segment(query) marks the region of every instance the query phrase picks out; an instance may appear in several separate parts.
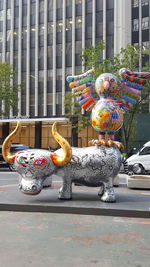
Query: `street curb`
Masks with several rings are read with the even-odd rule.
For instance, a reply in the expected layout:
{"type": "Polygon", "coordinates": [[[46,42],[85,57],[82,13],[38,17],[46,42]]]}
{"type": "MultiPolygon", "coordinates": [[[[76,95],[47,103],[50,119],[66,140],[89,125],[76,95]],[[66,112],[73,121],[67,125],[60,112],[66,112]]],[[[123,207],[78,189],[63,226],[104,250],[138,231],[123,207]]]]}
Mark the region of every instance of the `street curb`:
{"type": "Polygon", "coordinates": [[[0,204],[0,211],[4,211],[21,212],[30,212],[55,213],[74,214],[87,215],[106,216],[125,217],[145,218],[150,218],[150,211],[135,210],[131,210],[111,209],[95,208],[77,207],[73,207],[53,206],[33,205],[5,204],[0,204]]]}

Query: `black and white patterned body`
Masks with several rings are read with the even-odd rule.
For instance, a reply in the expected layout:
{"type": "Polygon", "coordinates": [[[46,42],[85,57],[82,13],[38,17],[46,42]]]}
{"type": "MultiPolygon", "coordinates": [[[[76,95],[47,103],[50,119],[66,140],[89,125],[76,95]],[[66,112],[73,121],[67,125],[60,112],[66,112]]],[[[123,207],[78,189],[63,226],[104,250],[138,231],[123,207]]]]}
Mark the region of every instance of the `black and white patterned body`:
{"type": "MultiPolygon", "coordinates": [[[[91,146],[93,147],[77,148],[72,147],[72,159],[70,163],[63,167],[64,176],[63,177],[63,185],[59,193],[59,199],[70,199],[72,195],[72,182],[87,186],[94,187],[100,187],[99,195],[103,201],[114,202],[115,200],[115,196],[113,188],[113,180],[117,175],[120,169],[121,163],[121,155],[120,151],[116,148],[112,147],[100,146],[91,146]]],[[[58,150],[57,153],[61,153],[61,150],[58,150]]]]}
{"type": "MultiPolygon", "coordinates": [[[[47,178],[53,174],[59,174],[59,170],[61,169],[61,175],[63,171],[62,177],[63,181],[63,185],[59,192],[59,199],[72,199],[72,182],[75,182],[84,185],[92,187],[100,187],[99,195],[100,195],[102,201],[115,202],[115,196],[113,188],[113,179],[115,178],[119,171],[121,163],[121,155],[118,149],[113,147],[97,146],[91,146],[93,147],[77,148],[72,147],[72,158],[70,162],[66,165],[57,167],[52,161],[50,156],[51,152],[47,150],[37,149],[25,150],[17,153],[14,164],[17,172],[19,173],[20,182],[19,187],[22,192],[26,194],[34,195],[39,193],[43,187],[44,183],[47,178]]],[[[60,149],[54,152],[61,156],[64,150],[60,149]]]]}

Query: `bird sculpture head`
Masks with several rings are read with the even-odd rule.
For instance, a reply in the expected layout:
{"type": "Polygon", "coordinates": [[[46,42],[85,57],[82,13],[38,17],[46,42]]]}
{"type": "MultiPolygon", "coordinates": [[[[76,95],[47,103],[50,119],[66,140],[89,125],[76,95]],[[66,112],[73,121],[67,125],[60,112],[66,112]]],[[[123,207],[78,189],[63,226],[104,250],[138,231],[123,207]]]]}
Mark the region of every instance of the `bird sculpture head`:
{"type": "Polygon", "coordinates": [[[101,96],[112,98],[113,98],[113,96],[117,94],[119,90],[119,82],[118,78],[114,75],[110,73],[103,73],[105,74],[101,74],[96,80],[95,85],[95,89],[98,95],[101,96]]]}

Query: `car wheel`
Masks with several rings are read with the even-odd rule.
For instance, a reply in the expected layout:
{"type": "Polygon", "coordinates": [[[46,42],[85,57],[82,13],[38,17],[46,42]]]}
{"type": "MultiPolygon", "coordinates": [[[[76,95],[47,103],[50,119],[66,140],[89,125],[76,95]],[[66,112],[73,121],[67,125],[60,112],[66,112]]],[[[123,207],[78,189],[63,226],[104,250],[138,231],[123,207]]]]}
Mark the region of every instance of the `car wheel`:
{"type": "Polygon", "coordinates": [[[16,171],[15,166],[14,168],[14,164],[9,164],[9,169],[12,171],[16,171]]]}
{"type": "Polygon", "coordinates": [[[144,167],[140,164],[134,164],[132,170],[134,173],[135,174],[140,174],[144,173],[144,167]]]}

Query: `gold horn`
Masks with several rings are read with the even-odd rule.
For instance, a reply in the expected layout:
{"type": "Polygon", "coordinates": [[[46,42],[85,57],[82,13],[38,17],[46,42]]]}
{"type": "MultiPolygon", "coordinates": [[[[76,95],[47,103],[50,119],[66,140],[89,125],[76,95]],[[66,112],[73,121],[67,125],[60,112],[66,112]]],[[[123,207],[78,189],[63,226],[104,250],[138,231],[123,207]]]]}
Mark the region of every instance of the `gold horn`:
{"type": "Polygon", "coordinates": [[[51,153],[51,156],[50,154],[52,160],[54,164],[59,166],[60,165],[64,165],[70,162],[72,155],[72,150],[70,145],[67,140],[62,137],[57,131],[56,124],[56,122],[54,122],[54,124],[52,126],[52,133],[54,138],[60,145],[63,150],[63,155],[61,156],[57,155],[55,152],[51,153]]]}
{"type": "Polygon", "coordinates": [[[15,155],[11,155],[10,152],[10,148],[13,141],[19,131],[20,131],[21,127],[21,123],[19,122],[17,122],[17,125],[14,131],[7,136],[7,137],[4,141],[2,145],[2,154],[5,161],[9,163],[13,163],[14,161],[15,155]]]}

